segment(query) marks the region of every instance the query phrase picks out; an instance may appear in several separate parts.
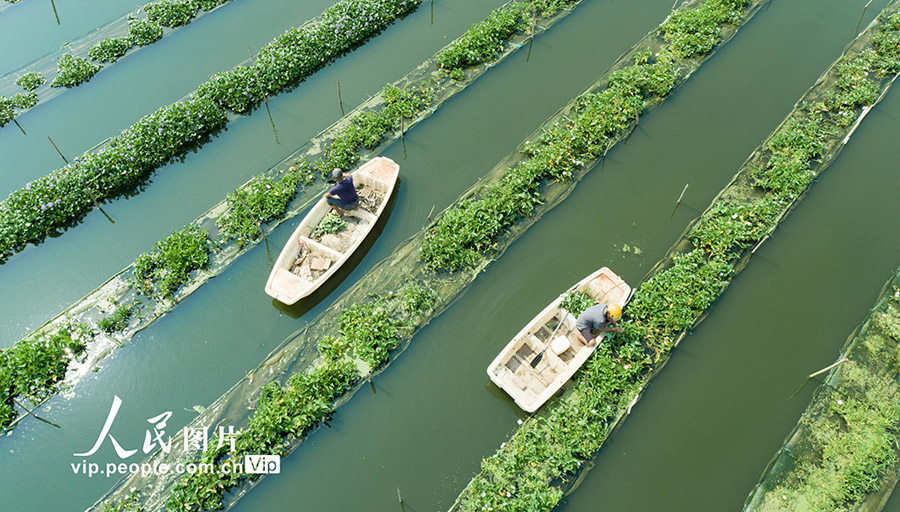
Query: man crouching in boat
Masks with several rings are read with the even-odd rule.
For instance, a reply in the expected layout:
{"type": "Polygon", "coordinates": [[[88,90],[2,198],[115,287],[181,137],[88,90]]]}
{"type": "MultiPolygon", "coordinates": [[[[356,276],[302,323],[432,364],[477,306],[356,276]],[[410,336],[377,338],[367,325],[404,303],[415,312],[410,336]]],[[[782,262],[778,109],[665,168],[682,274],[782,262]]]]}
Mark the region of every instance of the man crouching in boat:
{"type": "Polygon", "coordinates": [[[345,174],[339,168],[335,168],[332,173],[332,177],[337,183],[323,196],[331,207],[335,214],[341,216],[344,210],[354,210],[359,204],[359,198],[353,183],[353,178],[351,174],[345,174]]]}
{"type": "Polygon", "coordinates": [[[598,304],[588,308],[580,314],[576,320],[576,335],[582,344],[588,346],[592,346],[596,343],[593,333],[594,329],[599,329],[598,333],[614,331],[621,334],[624,331],[618,325],[617,320],[621,318],[622,311],[620,305],[614,303],[607,306],[606,304],[598,304]],[[613,327],[603,327],[608,323],[612,323],[613,327]]]}

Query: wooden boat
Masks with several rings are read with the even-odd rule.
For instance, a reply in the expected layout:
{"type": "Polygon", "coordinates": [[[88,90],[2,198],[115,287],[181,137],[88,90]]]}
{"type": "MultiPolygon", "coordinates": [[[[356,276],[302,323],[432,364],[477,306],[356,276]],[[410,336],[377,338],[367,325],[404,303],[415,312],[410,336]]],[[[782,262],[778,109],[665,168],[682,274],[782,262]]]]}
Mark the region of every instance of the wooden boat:
{"type": "Polygon", "coordinates": [[[399,165],[387,157],[376,157],[364,164],[351,174],[360,199],[360,205],[354,210],[345,211],[342,218],[348,223],[339,233],[313,236],[313,231],[331,209],[324,197],[315,204],[293,233],[280,254],[266,283],[265,290],[267,294],[285,304],[290,305],[311,294],[339,269],[343,263],[352,255],[377,222],[394,191],[399,174],[399,165]]]}
{"type": "MultiPolygon", "coordinates": [[[[542,311],[513,338],[486,369],[491,380],[510,395],[521,408],[528,412],[534,412],[559,390],[574,374],[593,352],[594,348],[581,344],[575,333],[576,318],[560,306],[564,296],[560,296],[542,311]],[[546,345],[551,335],[555,336],[535,368],[530,364],[546,345]],[[563,324],[556,330],[561,320],[563,324]]],[[[593,273],[575,285],[571,290],[588,293],[597,303],[616,303],[624,306],[632,295],[632,288],[606,266],[593,273]]],[[[596,338],[599,345],[606,333],[600,333],[596,338]]]]}

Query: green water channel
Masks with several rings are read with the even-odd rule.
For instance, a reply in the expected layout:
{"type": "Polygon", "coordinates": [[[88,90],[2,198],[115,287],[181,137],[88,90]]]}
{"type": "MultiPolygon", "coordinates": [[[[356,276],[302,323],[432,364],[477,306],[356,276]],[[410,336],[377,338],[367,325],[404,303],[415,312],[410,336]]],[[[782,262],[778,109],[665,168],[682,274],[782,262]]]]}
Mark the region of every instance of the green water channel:
{"type": "MultiPolygon", "coordinates": [[[[376,394],[364,389],[282,463],[282,474],[267,478],[237,505],[242,510],[398,510],[398,487],[408,510],[446,510],[483,458],[509,437],[522,413],[488,380],[483,369],[508,339],[562,290],[604,264],[635,284],[729,179],[749,152],[771,131],[847,42],[864,3],[808,1],[777,2],[760,14],[661,107],[644,120],[627,145],[615,147],[602,169],[593,170],[562,205],[549,213],[482,275],[456,304],[425,328],[396,362],[375,380],[376,394]],[[678,211],[671,210],[685,183],[691,184],[678,211]]],[[[890,194],[898,189],[895,147],[899,99],[890,95],[859,130],[851,144],[740,277],[695,334],[689,336],[623,427],[602,450],[596,466],[562,508],[577,510],[704,510],[738,508],[808,401],[811,387],[789,402],[785,401],[806,374],[830,363],[896,264],[900,241],[890,227],[898,216],[890,194]]],[[[281,308],[261,292],[272,261],[259,245],[163,319],[141,333],[69,396],[52,399],[42,415],[64,427],[59,430],[29,418],[0,443],[0,487],[8,510],[81,510],[112,485],[112,479],[72,474],[73,453],[90,449],[116,394],[125,402],[111,432],[123,446],[139,449],[150,417],[172,410],[166,433],[173,434],[195,414],[184,409],[210,403],[254,366],[280,341],[326,307],[335,292],[315,303],[281,308]]],[[[664,0],[638,5],[592,0],[536,41],[530,62],[513,56],[406,136],[406,152],[396,143],[385,154],[400,163],[402,179],[389,223],[346,280],[333,289],[339,293],[425,223],[432,205],[441,210],[664,16],[672,5],[664,0]]],[[[143,195],[109,205],[115,227],[96,213],[62,237],[19,254],[0,269],[3,318],[10,342],[97,284],[166,233],[186,222],[256,171],[251,164],[267,167],[287,151],[276,145],[264,111],[239,122],[185,163],[164,168],[143,195]]],[[[346,76],[372,81],[358,99],[415,65],[495,5],[435,4],[435,24],[446,23],[444,31],[430,28],[428,5],[273,104],[273,116],[285,115],[284,132],[316,132],[338,116],[332,87],[339,77],[347,105],[346,76]]],[[[293,228],[289,222],[269,237],[274,248],[283,244],[293,228]]],[[[118,462],[108,442],[92,459],[118,462]]],[[[191,68],[182,54],[179,69],[191,68]]],[[[198,21],[214,21],[221,10],[198,21]]]]}

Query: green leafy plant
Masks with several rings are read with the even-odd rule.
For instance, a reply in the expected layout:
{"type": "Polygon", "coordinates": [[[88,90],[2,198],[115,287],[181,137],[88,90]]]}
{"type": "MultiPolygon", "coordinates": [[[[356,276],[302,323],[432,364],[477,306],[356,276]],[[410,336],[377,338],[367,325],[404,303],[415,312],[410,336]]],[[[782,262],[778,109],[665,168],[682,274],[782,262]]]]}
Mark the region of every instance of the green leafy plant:
{"type": "Polygon", "coordinates": [[[355,354],[364,361],[372,368],[376,368],[386,361],[390,352],[397,346],[399,331],[393,324],[386,303],[382,300],[378,300],[365,304],[355,304],[348,307],[342,312],[339,319],[341,336],[347,339],[355,354]]]}
{"type": "Polygon", "coordinates": [[[284,214],[292,200],[298,192],[298,186],[314,181],[314,176],[301,171],[294,170],[287,173],[278,179],[259,176],[255,177],[246,185],[229,194],[227,198],[229,209],[216,220],[226,238],[235,240],[239,247],[244,247],[260,237],[257,223],[265,223],[284,214]]]}
{"type": "Polygon", "coordinates": [[[78,85],[83,82],[90,80],[100,68],[86,59],[68,54],[64,54],[60,60],[57,77],[51,83],[51,87],[65,87],[70,88],[78,85]]]}
{"type": "Polygon", "coordinates": [[[86,343],[94,336],[89,327],[83,324],[73,324],[60,327],[55,333],[25,339],[4,350],[0,350],[0,428],[4,428],[15,419],[16,415],[13,405],[17,396],[21,396],[33,401],[39,401],[51,395],[64,377],[70,361],[83,351],[86,343]]]}
{"type": "Polygon", "coordinates": [[[196,14],[198,6],[193,0],[160,0],[162,1],[153,2],[143,5],[149,20],[162,26],[174,28],[188,24],[196,14]]]}
{"type": "Polygon", "coordinates": [[[132,303],[119,306],[109,315],[104,317],[98,321],[97,326],[99,329],[107,333],[119,332],[126,328],[129,320],[133,314],[135,305],[132,303]]]}
{"type": "Polygon", "coordinates": [[[347,223],[344,219],[338,216],[330,212],[325,215],[318,225],[312,230],[311,236],[314,237],[326,234],[333,234],[338,232],[345,228],[347,223]]]}
{"type": "Polygon", "coordinates": [[[571,124],[565,126],[557,124],[546,129],[537,144],[528,145],[524,151],[530,157],[509,170],[497,181],[487,186],[479,197],[465,200],[442,214],[427,234],[421,250],[422,259],[433,269],[453,271],[474,266],[482,252],[489,250],[508,226],[532,212],[535,202],[540,200],[539,187],[544,180],[566,181],[572,178],[575,169],[587,159],[599,157],[603,152],[611,135],[623,132],[645,107],[645,102],[652,97],[667,94],[674,82],[674,71],[671,64],[651,63],[646,59],[641,59],[632,66],[616,72],[610,78],[608,87],[600,93],[583,95],[578,100],[575,110],[576,115],[571,124]]]}
{"type": "Polygon", "coordinates": [[[12,101],[15,107],[20,110],[25,110],[29,109],[33,107],[37,104],[37,97],[36,93],[32,92],[26,92],[24,93],[18,93],[14,96],[12,101]]]}
{"type": "Polygon", "coordinates": [[[577,317],[586,309],[596,304],[596,301],[591,296],[586,293],[577,291],[568,291],[564,296],[563,300],[560,305],[564,309],[576,317],[577,317]]]}
{"type": "Polygon", "coordinates": [[[89,52],[89,57],[96,62],[115,62],[120,57],[124,55],[130,48],[134,46],[134,42],[129,38],[109,38],[100,41],[91,48],[89,52]]]}
{"type": "Polygon", "coordinates": [[[15,119],[16,115],[15,107],[15,103],[13,99],[4,96],[0,96],[0,127],[4,126],[8,123],[15,119]]]}
{"type": "Polygon", "coordinates": [[[113,503],[105,503],[101,512],[145,512],[145,508],[141,505],[141,493],[136,489],[132,489],[130,493],[120,501],[113,503]]]}
{"type": "Polygon", "coordinates": [[[194,0],[198,7],[206,11],[210,11],[217,7],[226,3],[231,0],[194,0]]]}
{"type": "Polygon", "coordinates": [[[437,297],[433,291],[423,286],[412,284],[408,284],[401,289],[400,294],[401,303],[404,310],[410,316],[427,311],[435,304],[437,297]]]}
{"type": "Polygon", "coordinates": [[[505,41],[521,29],[524,23],[523,16],[527,8],[526,4],[516,2],[494,10],[486,19],[474,25],[461,37],[451,45],[439,53],[436,60],[439,67],[448,72],[455,70],[473,66],[487,61],[493,58],[501,52],[505,41]]]}
{"type": "Polygon", "coordinates": [[[778,199],[766,198],[755,202],[731,204],[726,202],[718,202],[702,216],[698,223],[692,227],[689,236],[694,246],[716,255],[724,257],[733,249],[742,249],[760,240],[774,227],[777,216],[785,204],[778,199]]]}
{"type": "Polygon", "coordinates": [[[136,19],[131,19],[129,22],[129,33],[128,38],[137,46],[146,46],[159,40],[163,34],[162,28],[156,23],[150,20],[136,19]]]}
{"type": "Polygon", "coordinates": [[[208,236],[207,232],[195,226],[187,226],[154,245],[152,252],[142,254],[134,261],[133,276],[133,284],[144,296],[156,298],[169,298],[188,279],[191,272],[205,267],[209,259],[208,236]]]}
{"type": "Polygon", "coordinates": [[[27,91],[32,91],[47,81],[40,72],[32,71],[32,72],[28,72],[17,78],[16,83],[17,84],[27,91]]]}

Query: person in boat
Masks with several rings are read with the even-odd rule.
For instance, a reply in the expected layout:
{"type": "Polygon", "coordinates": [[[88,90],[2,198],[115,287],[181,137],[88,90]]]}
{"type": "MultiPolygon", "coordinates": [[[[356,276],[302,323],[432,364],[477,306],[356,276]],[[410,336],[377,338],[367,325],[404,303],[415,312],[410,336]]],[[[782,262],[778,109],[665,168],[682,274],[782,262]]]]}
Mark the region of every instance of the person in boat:
{"type": "Polygon", "coordinates": [[[354,210],[359,204],[359,198],[353,183],[353,179],[352,175],[343,173],[341,169],[335,168],[332,172],[332,177],[336,183],[323,197],[337,215],[342,215],[344,210],[354,210]]]}
{"type": "Polygon", "coordinates": [[[598,304],[588,308],[580,314],[576,320],[576,335],[581,343],[587,346],[593,346],[596,342],[594,336],[594,330],[599,329],[598,333],[614,331],[620,333],[624,332],[616,322],[621,318],[622,310],[620,305],[614,303],[609,305],[603,304],[598,304]],[[612,324],[612,327],[606,327],[607,324],[612,324]]]}

